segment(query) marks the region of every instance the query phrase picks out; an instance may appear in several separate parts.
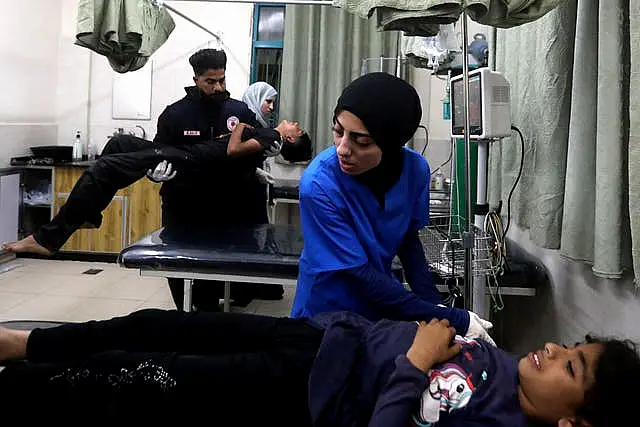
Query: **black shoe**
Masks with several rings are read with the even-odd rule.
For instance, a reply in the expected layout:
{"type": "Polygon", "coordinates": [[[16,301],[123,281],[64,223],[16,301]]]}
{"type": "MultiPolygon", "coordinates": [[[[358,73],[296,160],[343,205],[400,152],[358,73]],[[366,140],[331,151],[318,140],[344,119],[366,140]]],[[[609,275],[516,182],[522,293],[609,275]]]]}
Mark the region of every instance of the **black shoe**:
{"type": "Polygon", "coordinates": [[[284,288],[282,285],[268,284],[256,284],[254,290],[254,295],[256,299],[265,300],[282,300],[284,296],[284,288]]]}

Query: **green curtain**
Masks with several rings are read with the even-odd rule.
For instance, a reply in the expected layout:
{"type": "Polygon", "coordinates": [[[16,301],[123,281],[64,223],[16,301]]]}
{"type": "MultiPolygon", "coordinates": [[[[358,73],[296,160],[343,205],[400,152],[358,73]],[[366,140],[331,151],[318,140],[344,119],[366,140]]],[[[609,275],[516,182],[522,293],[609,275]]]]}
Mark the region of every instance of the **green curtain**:
{"type": "MultiPolygon", "coordinates": [[[[640,15],[639,2],[624,0],[581,0],[562,2],[560,6],[539,21],[507,30],[497,30],[495,42],[495,66],[511,82],[512,122],[522,130],[526,139],[524,173],[512,200],[512,221],[529,232],[533,242],[542,247],[557,249],[566,257],[591,264],[595,275],[607,278],[621,278],[624,270],[634,267],[636,278],[640,275],[640,178],[638,174],[640,167],[640,107],[638,93],[640,85],[640,15]]],[[[520,145],[515,137],[492,145],[490,156],[490,200],[505,200],[519,168],[520,145]]]]}
{"type": "Polygon", "coordinates": [[[335,103],[344,87],[361,73],[363,59],[374,57],[396,57],[400,33],[393,31],[378,32],[375,23],[329,6],[286,5],[284,47],[280,96],[279,118],[299,121],[302,127],[308,131],[314,143],[314,155],[332,144],[332,137],[330,131],[335,103]]]}
{"type": "Polygon", "coordinates": [[[636,285],[640,285],[638,278],[640,274],[640,178],[638,174],[640,170],[640,50],[640,2],[635,0],[629,3],[629,55],[631,59],[629,85],[630,90],[629,99],[629,113],[628,175],[629,191],[628,195],[632,250],[632,258],[636,285]]]}

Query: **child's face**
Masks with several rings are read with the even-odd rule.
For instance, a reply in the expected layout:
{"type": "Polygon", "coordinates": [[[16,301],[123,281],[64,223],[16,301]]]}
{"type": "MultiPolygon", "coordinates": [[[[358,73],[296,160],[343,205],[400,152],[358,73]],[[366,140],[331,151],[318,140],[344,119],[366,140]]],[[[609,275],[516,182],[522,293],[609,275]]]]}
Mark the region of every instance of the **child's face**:
{"type": "Polygon", "coordinates": [[[518,367],[520,384],[518,392],[521,405],[527,415],[534,418],[555,424],[561,419],[572,419],[576,411],[583,403],[585,393],[595,382],[595,369],[603,347],[599,344],[588,344],[567,348],[551,343],[547,343],[543,350],[531,353],[519,361],[518,367]]]}
{"type": "Polygon", "coordinates": [[[292,122],[287,120],[283,120],[278,128],[280,133],[283,138],[289,142],[296,142],[297,138],[301,136],[303,132],[298,123],[296,122],[292,122]]]}

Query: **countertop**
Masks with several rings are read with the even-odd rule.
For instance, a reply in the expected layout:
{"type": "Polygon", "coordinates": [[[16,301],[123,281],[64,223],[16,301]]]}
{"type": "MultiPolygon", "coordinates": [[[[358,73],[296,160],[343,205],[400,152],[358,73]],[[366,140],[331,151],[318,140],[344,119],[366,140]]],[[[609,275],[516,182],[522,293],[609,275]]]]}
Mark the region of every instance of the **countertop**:
{"type": "Polygon", "coordinates": [[[13,172],[24,169],[45,169],[59,167],[70,167],[87,168],[91,166],[95,163],[95,160],[86,160],[88,161],[83,161],[65,162],[55,163],[47,165],[21,165],[11,166],[0,168],[0,174],[5,174],[13,172]]]}

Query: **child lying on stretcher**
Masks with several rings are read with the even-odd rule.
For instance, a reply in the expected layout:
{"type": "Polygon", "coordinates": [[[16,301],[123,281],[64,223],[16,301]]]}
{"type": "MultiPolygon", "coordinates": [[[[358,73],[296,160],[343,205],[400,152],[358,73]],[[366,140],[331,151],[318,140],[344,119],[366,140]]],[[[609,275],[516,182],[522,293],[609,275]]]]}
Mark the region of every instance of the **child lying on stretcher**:
{"type": "Polygon", "coordinates": [[[196,175],[204,171],[210,175],[213,170],[222,183],[223,179],[246,182],[250,186],[255,179],[268,179],[264,171],[259,170],[266,156],[280,153],[291,162],[311,159],[311,142],[308,135],[295,122],[283,121],[274,129],[254,129],[241,123],[233,133],[219,136],[215,141],[179,146],[160,145],[129,136],[113,138],[103,152],[109,154],[100,158],[84,172],[75,185],[68,199],[51,222],[41,227],[33,234],[17,242],[2,244],[2,249],[17,253],[28,252],[48,256],[58,251],[77,229],[88,223],[96,227],[100,226],[102,218],[101,212],[107,207],[118,190],[127,187],[147,175],[152,170],[151,176],[163,175],[174,177],[177,170],[184,178],[194,175],[194,182],[200,181],[196,175]]]}
{"type": "Polygon", "coordinates": [[[523,427],[531,423],[567,427],[590,427],[635,425],[635,406],[640,398],[640,360],[635,346],[628,341],[587,338],[586,342],[570,348],[550,343],[520,359],[479,340],[459,338],[446,320],[423,322],[380,321],[374,324],[352,313],[326,313],[311,319],[292,319],[243,314],[143,310],[120,318],[67,325],[28,332],[0,329],[0,360],[27,359],[0,372],[0,400],[8,410],[2,419],[12,416],[19,422],[35,414],[28,408],[37,407],[51,421],[60,415],[67,423],[88,414],[99,414],[101,421],[144,419],[147,425],[164,425],[180,416],[205,420],[211,426],[257,426],[371,427],[450,426],[523,427]]]}

